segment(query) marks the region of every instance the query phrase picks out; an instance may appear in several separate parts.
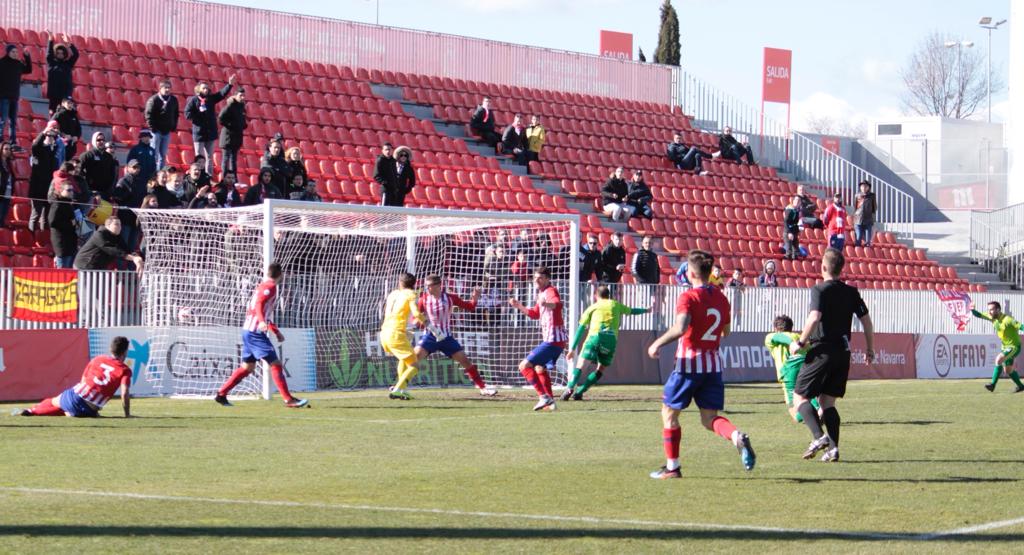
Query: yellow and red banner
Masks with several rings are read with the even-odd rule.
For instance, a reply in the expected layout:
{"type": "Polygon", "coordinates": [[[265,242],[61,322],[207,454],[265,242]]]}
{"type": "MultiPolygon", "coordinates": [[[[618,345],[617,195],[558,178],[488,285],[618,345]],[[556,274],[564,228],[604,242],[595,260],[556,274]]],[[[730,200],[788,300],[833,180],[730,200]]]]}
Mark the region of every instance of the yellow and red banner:
{"type": "Polygon", "coordinates": [[[13,273],[14,288],[13,286],[14,299],[11,318],[30,321],[76,323],[78,318],[77,271],[72,269],[34,269],[14,268],[13,273]]]}

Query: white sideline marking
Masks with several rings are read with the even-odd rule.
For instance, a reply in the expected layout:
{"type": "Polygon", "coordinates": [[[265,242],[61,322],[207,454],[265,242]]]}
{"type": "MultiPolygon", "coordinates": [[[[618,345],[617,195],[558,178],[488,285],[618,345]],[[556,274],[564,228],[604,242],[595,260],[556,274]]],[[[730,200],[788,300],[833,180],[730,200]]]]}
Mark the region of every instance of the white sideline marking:
{"type": "Polygon", "coordinates": [[[930,540],[948,536],[965,535],[1024,524],[1024,516],[1019,518],[997,521],[970,526],[927,534],[919,537],[924,540],[930,540]]]}
{"type": "Polygon", "coordinates": [[[843,537],[858,539],[927,539],[922,536],[910,536],[898,534],[789,528],[711,523],[667,521],[531,514],[478,511],[466,511],[451,509],[400,507],[357,504],[345,504],[267,500],[252,500],[114,492],[18,487],[0,487],[0,491],[18,493],[60,495],[74,495],[125,499],[264,506],[275,507],[310,508],[357,511],[444,515],[454,516],[561,522],[607,525],[623,525],[643,527],[656,527],[701,530],[712,530],[785,534],[798,534],[810,536],[843,537]]]}

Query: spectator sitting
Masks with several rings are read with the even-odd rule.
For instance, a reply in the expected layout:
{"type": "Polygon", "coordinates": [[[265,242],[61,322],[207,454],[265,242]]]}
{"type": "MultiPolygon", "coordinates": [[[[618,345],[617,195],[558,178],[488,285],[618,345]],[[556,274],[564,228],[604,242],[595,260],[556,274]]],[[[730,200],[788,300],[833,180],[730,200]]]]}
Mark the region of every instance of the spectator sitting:
{"type": "Polygon", "coordinates": [[[758,278],[758,287],[778,287],[778,277],[776,273],[776,263],[772,260],[766,260],[763,265],[763,273],[758,278]]]}
{"type": "Polygon", "coordinates": [[[490,98],[484,97],[480,105],[474,112],[470,121],[470,128],[475,133],[489,146],[493,148],[501,141],[501,137],[495,132],[495,114],[490,108],[490,98]]]}
{"type": "Polygon", "coordinates": [[[255,205],[262,204],[265,199],[282,199],[282,192],[273,184],[273,177],[274,171],[267,167],[260,169],[259,177],[257,182],[254,186],[250,187],[246,193],[244,201],[244,205],[255,205]]]}
{"type": "Polygon", "coordinates": [[[185,111],[185,118],[192,123],[192,131],[194,152],[196,156],[203,155],[205,159],[205,171],[209,174],[211,170],[210,166],[213,153],[213,142],[218,139],[216,104],[228,96],[236,80],[236,76],[232,74],[224,88],[216,93],[211,93],[210,85],[205,82],[199,82],[194,89],[194,96],[190,97],[186,104],[185,111]]]}
{"type": "MultiPolygon", "coordinates": [[[[165,171],[161,171],[146,185],[149,193],[146,198],[152,197],[157,200],[158,207],[162,209],[175,208],[181,208],[182,204],[176,194],[166,187],[171,180],[169,180],[165,171]]],[[[143,207],[150,207],[144,199],[143,207]]]]}
{"type": "Polygon", "coordinates": [[[608,283],[619,283],[623,272],[626,268],[626,255],[624,247],[622,245],[622,234],[616,231],[612,234],[610,243],[606,245],[601,255],[602,262],[601,281],[608,283]]]}
{"type": "Polygon", "coordinates": [[[643,284],[658,284],[661,276],[659,258],[656,252],[652,250],[653,238],[646,234],[641,241],[641,246],[633,258],[631,272],[637,282],[643,284]]]}
{"type": "Polygon", "coordinates": [[[10,126],[10,144],[16,144],[16,133],[22,76],[31,73],[32,67],[31,58],[27,49],[20,50],[23,56],[19,57],[19,46],[12,44],[6,44],[4,56],[0,61],[0,143],[3,141],[8,122],[10,126]]]}
{"type": "Polygon", "coordinates": [[[153,136],[152,132],[147,129],[141,129],[138,136],[139,142],[127,153],[127,161],[136,160],[139,164],[138,180],[143,184],[147,183],[152,176],[155,175],[157,168],[157,153],[154,147],[150,146],[153,136]]]}
{"type": "Polygon", "coordinates": [[[305,194],[305,187],[303,186],[304,180],[302,174],[293,174],[292,179],[283,193],[286,198],[293,200],[300,200],[305,194]]]}
{"type": "Polygon", "coordinates": [[[144,108],[144,115],[146,123],[154,134],[153,145],[157,153],[157,168],[161,167],[166,163],[167,153],[170,142],[170,134],[176,131],[179,117],[179,104],[177,98],[171,94],[171,84],[169,80],[160,81],[157,93],[148,99],[144,108]]]}
{"type": "Polygon", "coordinates": [[[53,176],[62,161],[58,157],[59,138],[55,122],[49,122],[45,130],[33,141],[31,149],[31,170],[29,180],[29,196],[31,200],[31,213],[29,221],[29,229],[33,231],[45,229],[48,225],[47,210],[49,205],[47,198],[53,176]]]}
{"type": "Polygon", "coordinates": [[[298,194],[293,194],[292,199],[310,202],[321,202],[321,199],[316,189],[316,182],[309,179],[306,183],[304,191],[298,194]]]}
{"type": "Polygon", "coordinates": [[[62,99],[72,96],[74,88],[73,79],[73,69],[79,57],[78,49],[72,44],[66,34],[62,35],[62,43],[54,44],[54,37],[47,32],[48,37],[46,62],[47,66],[47,96],[49,103],[49,113],[52,117],[62,99]]]}
{"type": "Polygon", "coordinates": [[[181,195],[179,196],[183,205],[187,205],[195,197],[199,190],[210,185],[211,181],[210,177],[203,172],[203,165],[197,162],[192,164],[182,180],[181,181],[181,195]]]}
{"type": "Polygon", "coordinates": [[[107,144],[103,132],[95,132],[92,137],[91,148],[80,156],[81,164],[81,174],[90,190],[104,199],[109,200],[110,195],[117,178],[117,170],[116,161],[106,148],[107,144]]]}
{"type": "Polygon", "coordinates": [[[294,186],[294,179],[296,175],[300,175],[302,179],[299,191],[304,190],[309,179],[303,156],[300,147],[294,146],[287,149],[285,153],[285,158],[289,165],[291,178],[289,181],[289,186],[294,186]]]}
{"type": "Polygon", "coordinates": [[[143,200],[141,207],[143,209],[157,209],[161,208],[159,201],[156,195],[152,194],[148,194],[143,200]]]}
{"type": "Polygon", "coordinates": [[[800,204],[799,208],[802,224],[804,228],[823,229],[825,224],[815,215],[818,209],[815,197],[807,193],[803,185],[797,185],[797,195],[800,199],[800,204]]]}
{"type": "Polygon", "coordinates": [[[845,245],[846,235],[849,219],[848,214],[843,205],[842,197],[838,192],[833,195],[832,203],[826,209],[823,215],[823,222],[827,228],[828,243],[831,248],[842,251],[845,245]]]}
{"type": "Polygon", "coordinates": [[[516,113],[512,123],[504,131],[502,137],[502,153],[513,156],[517,163],[524,165],[528,162],[527,149],[528,151],[528,144],[525,130],[522,123],[522,119],[520,115],[516,113]]]}
{"type": "Polygon", "coordinates": [[[723,270],[721,266],[716,263],[713,267],[711,275],[709,281],[709,283],[719,288],[719,289],[723,289],[725,285],[723,274],[723,270]]]}
{"type": "Polygon", "coordinates": [[[728,284],[729,287],[744,287],[744,281],[743,271],[739,268],[733,270],[732,276],[728,284]]]}
{"type": "Polygon", "coordinates": [[[588,234],[586,243],[579,248],[579,282],[596,282],[600,277],[600,273],[603,266],[602,261],[602,254],[598,244],[598,240],[596,236],[588,234]]]}
{"type": "Polygon", "coordinates": [[[237,172],[238,168],[237,161],[238,153],[244,144],[244,131],[248,126],[246,111],[245,92],[244,88],[238,87],[218,115],[217,120],[221,126],[219,143],[222,153],[222,171],[237,172]]]}
{"type": "Polygon", "coordinates": [[[783,232],[783,236],[785,248],[785,254],[784,258],[791,260],[796,260],[799,255],[800,211],[800,196],[794,195],[791,200],[791,204],[784,209],[783,232]]]}
{"type": "Polygon", "coordinates": [[[49,204],[47,214],[51,240],[54,251],[54,264],[56,268],[72,268],[78,249],[78,236],[76,224],[76,206],[74,202],[75,189],[70,182],[66,181],[60,186],[53,203],[49,204]]]}
{"type": "Polygon", "coordinates": [[[726,126],[719,138],[719,155],[724,159],[733,160],[741,163],[745,157],[748,165],[754,165],[754,160],[752,150],[748,143],[745,141],[741,143],[732,134],[732,130],[730,126],[726,126]]]}
{"type": "Polygon", "coordinates": [[[678,169],[692,171],[699,175],[707,175],[703,168],[703,159],[712,157],[709,154],[702,151],[695,146],[691,147],[687,147],[682,141],[682,134],[678,132],[673,135],[673,141],[668,144],[666,156],[674,165],[678,169]]]}
{"type": "Polygon", "coordinates": [[[90,237],[74,259],[74,267],[79,270],[108,270],[120,259],[128,260],[135,264],[137,271],[141,272],[143,265],[142,257],[128,249],[120,237],[122,226],[120,219],[114,216],[110,216],[105,221],[103,227],[98,228],[90,237]]]}
{"type": "Polygon", "coordinates": [[[190,193],[186,188],[184,184],[185,179],[182,175],[175,173],[169,173],[166,182],[166,189],[173,195],[176,200],[177,206],[182,208],[186,207],[193,197],[197,189],[193,189],[190,193]]]}
{"type": "Polygon", "coordinates": [[[231,172],[222,172],[221,179],[213,188],[217,196],[217,204],[222,207],[238,207],[244,205],[244,198],[236,186],[237,181],[236,174],[231,172]]]}
{"type": "Polygon", "coordinates": [[[865,180],[859,184],[860,192],[856,197],[855,204],[854,225],[855,223],[855,246],[861,246],[862,242],[867,247],[871,247],[872,230],[877,210],[877,202],[875,194],[871,190],[872,185],[869,181],[865,180]]]}
{"type": "Polygon", "coordinates": [[[628,184],[627,203],[632,209],[632,213],[641,215],[649,220],[653,218],[653,211],[649,203],[653,200],[653,195],[650,189],[647,185],[644,179],[642,170],[637,169],[633,173],[632,179],[628,184]]]}
{"type": "Polygon", "coordinates": [[[64,159],[74,158],[77,152],[77,147],[80,142],[82,133],[82,128],[74,101],[70,96],[62,99],[59,106],[53,115],[52,120],[57,123],[57,127],[62,137],[65,146],[64,159]]]}
{"type": "Polygon", "coordinates": [[[546,129],[542,126],[538,115],[532,115],[530,125],[526,128],[526,133],[528,148],[526,153],[528,161],[539,161],[541,151],[546,140],[546,129]]]}
{"type": "Polygon", "coordinates": [[[285,158],[284,154],[283,143],[279,141],[272,141],[268,146],[268,151],[260,160],[261,174],[263,169],[268,168],[272,170],[272,183],[279,192],[283,192],[291,181],[292,171],[292,167],[285,158]]]}
{"type": "Polygon", "coordinates": [[[621,221],[628,220],[632,215],[634,209],[626,201],[628,194],[628,187],[623,177],[624,171],[622,167],[618,167],[610,176],[608,180],[601,190],[603,207],[604,214],[615,221],[621,221]]]}
{"type": "Polygon", "coordinates": [[[687,272],[688,270],[688,262],[685,258],[675,273],[675,277],[677,284],[682,285],[688,287],[692,287],[692,285],[688,278],[687,272]]]}
{"type": "Polygon", "coordinates": [[[188,208],[193,209],[212,209],[221,207],[216,192],[208,187],[203,187],[198,193],[189,203],[188,208]]]}

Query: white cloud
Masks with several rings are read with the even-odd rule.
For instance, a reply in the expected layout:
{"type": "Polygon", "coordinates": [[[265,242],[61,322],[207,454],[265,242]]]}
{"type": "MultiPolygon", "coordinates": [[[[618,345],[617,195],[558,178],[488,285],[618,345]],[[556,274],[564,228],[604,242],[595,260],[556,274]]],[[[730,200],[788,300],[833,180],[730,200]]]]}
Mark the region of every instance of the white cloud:
{"type": "Polygon", "coordinates": [[[901,116],[902,112],[895,106],[882,105],[876,106],[870,111],[861,110],[854,106],[847,100],[823,91],[818,91],[803,99],[795,100],[792,105],[792,129],[807,131],[811,119],[828,118],[840,128],[848,128],[865,127],[873,120],[892,118],[901,116]]]}
{"type": "Polygon", "coordinates": [[[871,58],[863,59],[860,70],[862,81],[867,84],[884,83],[890,83],[897,77],[899,67],[896,62],[889,60],[879,60],[871,58]]]}

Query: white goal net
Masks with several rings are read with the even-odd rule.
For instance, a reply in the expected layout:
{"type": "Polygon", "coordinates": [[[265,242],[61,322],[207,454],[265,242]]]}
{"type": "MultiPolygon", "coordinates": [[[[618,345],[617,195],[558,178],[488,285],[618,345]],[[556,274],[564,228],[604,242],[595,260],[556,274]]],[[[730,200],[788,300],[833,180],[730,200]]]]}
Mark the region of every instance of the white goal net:
{"type": "MultiPolygon", "coordinates": [[[[477,288],[480,296],[476,311],[455,311],[451,331],[490,386],[525,386],[517,365],[541,339],[539,323],[518,313],[507,301],[513,295],[529,306],[535,301],[532,268],[548,266],[564,302],[564,317],[570,333],[578,315],[577,214],[536,214],[393,208],[274,200],[257,207],[205,210],[137,210],[146,239],[146,261],[142,283],[143,320],[152,341],[148,378],[164,395],[211,396],[240,362],[240,331],[247,303],[270,260],[282,264],[284,272],[274,319],[286,336],[278,354],[284,359],[290,387],[298,391],[387,387],[395,381],[396,360],[382,352],[378,338],[384,300],[404,271],[417,275],[419,291],[426,275],[441,275],[446,290],[468,300],[477,288]]],[[[413,386],[470,385],[462,369],[439,352],[422,362],[413,386]]],[[[237,386],[233,395],[269,395],[269,381],[261,369],[237,386]]],[[[553,383],[565,383],[564,359],[552,375],[553,383]]]]}

